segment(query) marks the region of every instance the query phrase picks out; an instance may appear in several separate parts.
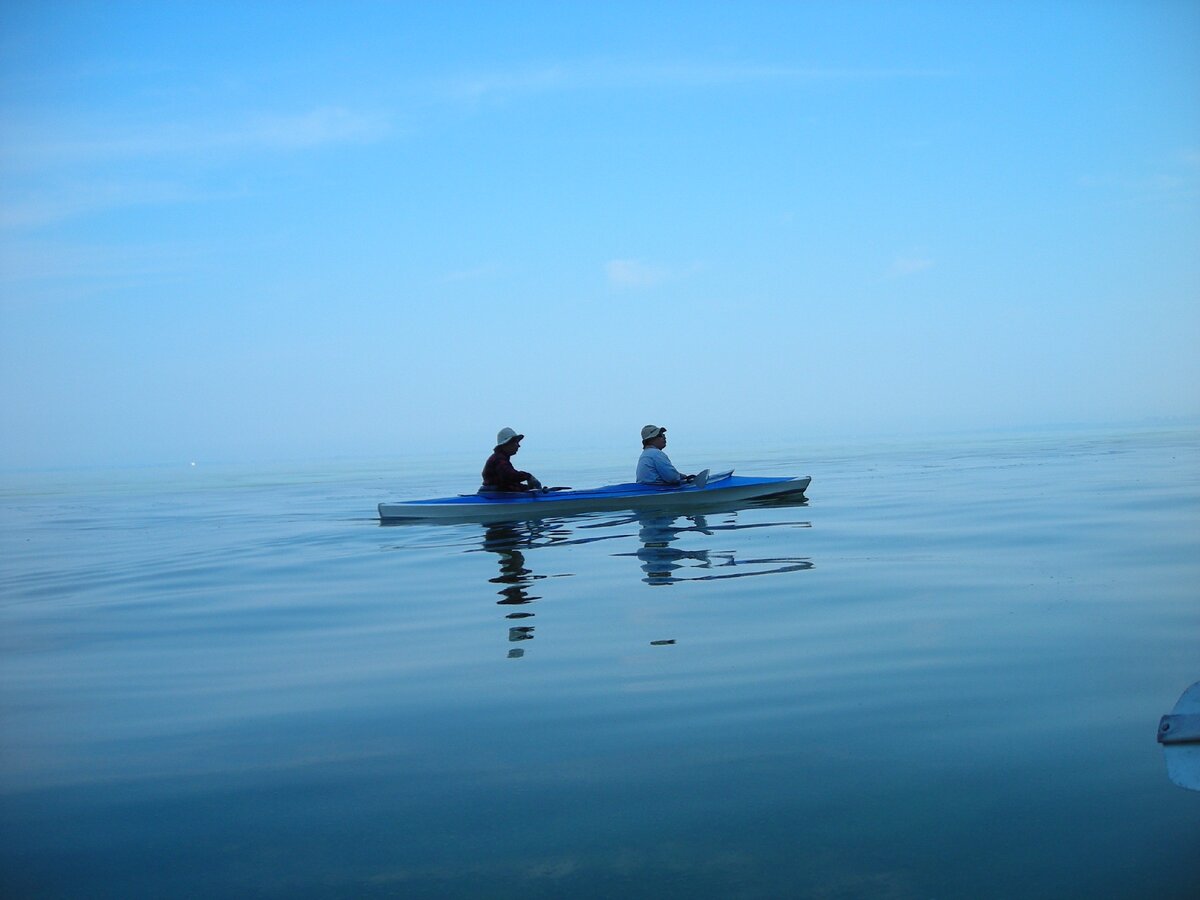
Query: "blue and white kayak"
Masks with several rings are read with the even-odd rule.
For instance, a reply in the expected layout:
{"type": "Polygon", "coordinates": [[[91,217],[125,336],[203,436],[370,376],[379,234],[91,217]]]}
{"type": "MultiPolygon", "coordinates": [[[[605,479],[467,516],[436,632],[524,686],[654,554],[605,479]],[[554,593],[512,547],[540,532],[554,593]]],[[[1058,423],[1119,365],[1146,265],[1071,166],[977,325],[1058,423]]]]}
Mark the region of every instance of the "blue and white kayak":
{"type": "Polygon", "coordinates": [[[551,489],[547,491],[460,495],[452,497],[378,504],[380,521],[428,520],[493,521],[530,519],[581,512],[662,508],[674,510],[684,510],[737,502],[788,497],[802,499],[811,477],[751,477],[733,476],[731,470],[696,479],[696,483],[679,486],[658,486],[635,483],[624,483],[583,490],[551,489]]]}

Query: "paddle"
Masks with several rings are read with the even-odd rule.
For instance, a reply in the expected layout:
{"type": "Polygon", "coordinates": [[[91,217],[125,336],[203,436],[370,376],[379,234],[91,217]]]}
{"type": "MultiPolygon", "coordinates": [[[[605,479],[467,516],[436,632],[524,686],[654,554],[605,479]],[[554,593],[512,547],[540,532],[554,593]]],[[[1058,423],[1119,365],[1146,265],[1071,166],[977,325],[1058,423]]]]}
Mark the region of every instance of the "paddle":
{"type": "Polygon", "coordinates": [[[483,496],[495,499],[510,500],[526,496],[573,490],[567,486],[557,486],[549,487],[541,486],[535,489],[512,491],[485,491],[481,489],[473,494],[459,493],[459,497],[483,496]]]}
{"type": "Polygon", "coordinates": [[[708,468],[693,476],[690,476],[690,481],[685,480],[683,487],[692,486],[699,488],[704,488],[708,484],[724,480],[732,476],[734,469],[724,470],[713,473],[708,468]]]}
{"type": "Polygon", "coordinates": [[[1177,785],[1192,790],[1200,791],[1200,682],[1196,682],[1184,691],[1171,713],[1162,717],[1159,726],[1157,739],[1162,745],[1170,780],[1177,785]]]}

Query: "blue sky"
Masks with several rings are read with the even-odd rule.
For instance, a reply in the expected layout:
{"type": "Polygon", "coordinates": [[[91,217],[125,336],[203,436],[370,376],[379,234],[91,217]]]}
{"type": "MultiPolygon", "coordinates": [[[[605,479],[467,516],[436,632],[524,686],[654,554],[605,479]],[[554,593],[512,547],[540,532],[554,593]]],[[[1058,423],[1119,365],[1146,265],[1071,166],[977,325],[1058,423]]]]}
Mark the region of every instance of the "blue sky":
{"type": "Polygon", "coordinates": [[[0,466],[40,466],[401,454],[487,444],[503,424],[525,431],[544,454],[569,446],[627,451],[644,422],[668,423],[678,448],[753,435],[790,444],[841,437],[1193,417],[1200,411],[1200,6],[1193,2],[1023,3],[3,3],[0,15],[0,398],[5,424],[0,466]]]}

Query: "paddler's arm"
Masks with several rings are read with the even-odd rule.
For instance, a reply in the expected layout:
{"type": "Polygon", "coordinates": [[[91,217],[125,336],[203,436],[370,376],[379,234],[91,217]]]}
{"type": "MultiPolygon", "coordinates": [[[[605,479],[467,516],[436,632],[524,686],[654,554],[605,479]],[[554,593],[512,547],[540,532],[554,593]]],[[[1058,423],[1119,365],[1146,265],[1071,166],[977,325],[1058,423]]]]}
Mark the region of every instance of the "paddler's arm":
{"type": "Polygon", "coordinates": [[[535,489],[541,487],[540,483],[531,473],[515,469],[510,460],[504,459],[499,462],[498,467],[501,484],[506,485],[505,489],[512,490],[520,490],[525,489],[525,485],[535,489]]]}
{"type": "Polygon", "coordinates": [[[530,487],[540,487],[540,483],[531,473],[523,471],[514,471],[515,479],[519,482],[524,482],[528,483],[530,487]]]}

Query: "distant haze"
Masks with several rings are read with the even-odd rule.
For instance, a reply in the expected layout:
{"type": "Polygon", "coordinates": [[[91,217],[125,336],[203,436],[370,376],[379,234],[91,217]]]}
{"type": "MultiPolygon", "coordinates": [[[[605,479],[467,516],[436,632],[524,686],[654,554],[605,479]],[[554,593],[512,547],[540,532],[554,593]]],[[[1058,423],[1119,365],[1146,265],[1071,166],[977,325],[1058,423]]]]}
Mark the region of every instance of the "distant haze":
{"type": "Polygon", "coordinates": [[[443,446],[489,448],[496,430],[510,424],[550,447],[634,444],[642,424],[665,423],[680,442],[762,434],[776,440],[1200,416],[1200,4],[1150,3],[539,4],[417,3],[6,3],[0,15],[0,467],[435,453],[443,446]]]}

